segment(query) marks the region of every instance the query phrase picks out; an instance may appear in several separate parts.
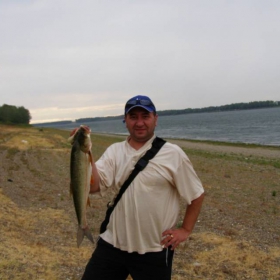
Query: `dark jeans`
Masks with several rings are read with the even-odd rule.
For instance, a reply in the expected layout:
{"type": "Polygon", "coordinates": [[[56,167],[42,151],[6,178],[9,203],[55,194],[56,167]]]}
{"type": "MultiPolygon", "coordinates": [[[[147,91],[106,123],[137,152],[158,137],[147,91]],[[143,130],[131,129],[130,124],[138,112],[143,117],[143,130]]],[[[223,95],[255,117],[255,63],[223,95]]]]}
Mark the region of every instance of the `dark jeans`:
{"type": "Polygon", "coordinates": [[[154,280],[158,279],[163,280],[170,280],[171,276],[173,253],[175,253],[168,248],[160,252],[154,252],[143,254],[133,253],[129,253],[125,251],[122,251],[114,247],[100,238],[93,254],[86,267],[82,280],[126,280],[129,274],[135,280],[154,280]]]}

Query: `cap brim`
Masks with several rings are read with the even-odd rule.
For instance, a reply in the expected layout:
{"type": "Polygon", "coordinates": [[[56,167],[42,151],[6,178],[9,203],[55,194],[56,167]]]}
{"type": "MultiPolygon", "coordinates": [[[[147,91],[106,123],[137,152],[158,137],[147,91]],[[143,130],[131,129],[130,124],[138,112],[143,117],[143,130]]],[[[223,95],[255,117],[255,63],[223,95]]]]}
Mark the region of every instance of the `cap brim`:
{"type": "Polygon", "coordinates": [[[134,106],[133,106],[127,110],[126,109],[126,114],[130,112],[131,110],[135,108],[140,107],[148,111],[149,112],[154,112],[154,109],[150,108],[150,107],[138,104],[134,106]]]}

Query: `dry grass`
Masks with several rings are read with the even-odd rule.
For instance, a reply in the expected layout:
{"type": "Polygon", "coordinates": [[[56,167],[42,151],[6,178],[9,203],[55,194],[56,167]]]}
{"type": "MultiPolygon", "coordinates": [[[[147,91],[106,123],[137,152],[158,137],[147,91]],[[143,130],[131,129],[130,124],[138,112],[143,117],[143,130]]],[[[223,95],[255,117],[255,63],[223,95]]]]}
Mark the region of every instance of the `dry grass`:
{"type": "MultiPolygon", "coordinates": [[[[94,248],[88,240],[84,240],[80,249],[76,248],[76,221],[73,204],[69,192],[69,168],[70,146],[67,140],[69,132],[49,129],[24,128],[1,126],[0,133],[0,279],[39,279],[43,280],[80,279],[86,264],[94,248]]],[[[195,149],[188,147],[188,141],[182,143],[205,187],[206,193],[205,202],[195,230],[188,242],[182,244],[175,254],[172,279],[280,279],[280,171],[278,167],[279,159],[265,156],[265,151],[272,152],[267,148],[263,148],[262,156],[253,155],[249,158],[250,148],[246,149],[246,157],[239,153],[233,153],[229,145],[223,152],[206,149],[202,146],[195,149]]],[[[105,206],[112,193],[103,199],[97,196],[92,196],[88,216],[94,236],[98,237],[98,228],[104,216],[105,206]]],[[[93,153],[97,159],[110,143],[117,141],[121,141],[123,137],[112,137],[93,135],[93,153]]],[[[182,212],[184,207],[182,202],[182,212]]]]}

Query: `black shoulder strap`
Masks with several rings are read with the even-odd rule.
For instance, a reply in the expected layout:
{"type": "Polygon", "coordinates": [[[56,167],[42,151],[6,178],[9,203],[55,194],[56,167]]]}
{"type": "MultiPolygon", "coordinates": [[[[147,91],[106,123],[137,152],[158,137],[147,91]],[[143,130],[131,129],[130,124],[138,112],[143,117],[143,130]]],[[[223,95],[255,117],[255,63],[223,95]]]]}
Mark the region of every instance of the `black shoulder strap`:
{"type": "Polygon", "coordinates": [[[112,203],[112,204],[108,203],[108,210],[107,210],[105,219],[101,225],[100,233],[101,231],[101,233],[105,231],[108,223],[109,223],[109,219],[111,214],[125,191],[140,171],[142,171],[147,165],[150,159],[152,159],[166,142],[166,141],[158,137],[156,137],[153,141],[152,146],[145,154],[144,156],[139,159],[134,168],[134,169],[129,176],[120,189],[119,193],[118,194],[112,203]]]}

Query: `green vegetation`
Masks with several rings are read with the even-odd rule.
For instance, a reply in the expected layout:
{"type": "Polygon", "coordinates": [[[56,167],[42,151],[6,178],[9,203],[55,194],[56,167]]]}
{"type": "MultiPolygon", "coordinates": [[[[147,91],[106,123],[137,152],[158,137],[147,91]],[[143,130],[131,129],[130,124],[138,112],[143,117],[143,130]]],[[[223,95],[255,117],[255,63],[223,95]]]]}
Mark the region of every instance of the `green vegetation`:
{"type": "Polygon", "coordinates": [[[219,106],[214,106],[202,108],[192,109],[191,108],[180,110],[171,110],[159,111],[158,114],[162,116],[167,115],[176,115],[183,114],[196,113],[213,112],[230,111],[237,110],[258,109],[263,108],[280,107],[280,102],[276,101],[253,101],[255,102],[243,103],[237,103],[219,106]]]}
{"type": "Polygon", "coordinates": [[[4,105],[0,107],[0,123],[9,124],[29,124],[31,117],[29,110],[25,109],[23,106],[19,107],[18,107],[11,105],[4,104],[4,105]]]}

